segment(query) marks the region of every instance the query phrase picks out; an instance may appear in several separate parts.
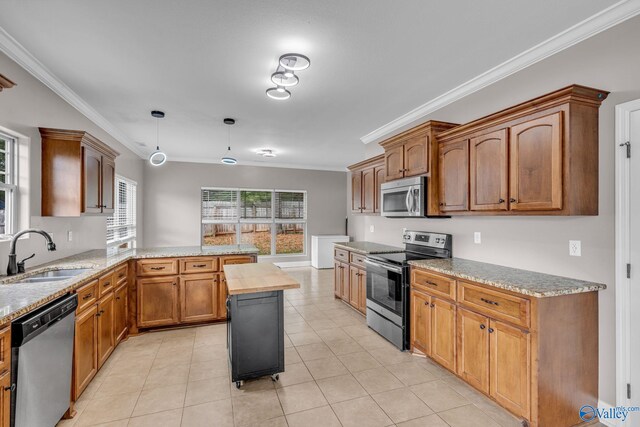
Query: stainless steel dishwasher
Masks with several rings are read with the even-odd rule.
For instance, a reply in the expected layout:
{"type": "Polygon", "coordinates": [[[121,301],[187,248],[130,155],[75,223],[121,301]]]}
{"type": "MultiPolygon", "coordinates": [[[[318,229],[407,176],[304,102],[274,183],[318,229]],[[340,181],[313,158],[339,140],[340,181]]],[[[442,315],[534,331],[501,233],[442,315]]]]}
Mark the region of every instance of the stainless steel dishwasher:
{"type": "Polygon", "coordinates": [[[12,382],[11,425],[17,427],[54,427],[70,406],[75,318],[75,310],[77,306],[77,298],[75,294],[62,297],[13,321],[12,326],[12,355],[11,368],[12,382]]]}

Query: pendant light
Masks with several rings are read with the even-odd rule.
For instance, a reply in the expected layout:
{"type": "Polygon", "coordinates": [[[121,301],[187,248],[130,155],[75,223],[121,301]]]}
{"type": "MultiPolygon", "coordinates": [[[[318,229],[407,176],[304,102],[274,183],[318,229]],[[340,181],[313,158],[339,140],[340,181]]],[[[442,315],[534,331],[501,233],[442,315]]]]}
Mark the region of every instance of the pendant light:
{"type": "Polygon", "coordinates": [[[230,144],[231,138],[231,126],[235,124],[235,119],[229,118],[225,118],[223,121],[224,124],[228,125],[228,146],[227,155],[223,157],[222,156],[221,163],[229,165],[233,165],[237,164],[237,160],[233,157],[231,155],[231,142],[230,144]]]}
{"type": "Polygon", "coordinates": [[[156,139],[157,145],[156,149],[149,157],[149,161],[152,166],[160,166],[164,164],[167,160],[167,156],[164,152],[159,149],[159,119],[165,118],[165,113],[154,109],[151,113],[152,117],[156,118],[157,137],[156,139]]]}

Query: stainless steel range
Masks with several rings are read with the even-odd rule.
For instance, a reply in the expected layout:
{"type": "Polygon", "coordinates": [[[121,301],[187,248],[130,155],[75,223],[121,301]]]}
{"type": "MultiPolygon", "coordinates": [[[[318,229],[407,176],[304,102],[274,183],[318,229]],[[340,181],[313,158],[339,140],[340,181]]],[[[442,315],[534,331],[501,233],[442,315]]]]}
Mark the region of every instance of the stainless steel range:
{"type": "Polygon", "coordinates": [[[433,258],[450,258],[452,250],[452,236],[448,234],[435,233],[418,231],[404,231],[403,240],[406,252],[398,253],[370,255],[365,260],[367,274],[366,278],[367,296],[367,325],[402,350],[409,349],[410,322],[409,307],[409,261],[433,258]]]}

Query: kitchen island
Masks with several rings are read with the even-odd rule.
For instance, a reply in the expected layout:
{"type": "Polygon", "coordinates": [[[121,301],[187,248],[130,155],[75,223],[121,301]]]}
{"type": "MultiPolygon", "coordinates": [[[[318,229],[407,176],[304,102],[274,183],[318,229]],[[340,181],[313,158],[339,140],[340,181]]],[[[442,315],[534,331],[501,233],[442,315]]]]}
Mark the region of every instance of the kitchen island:
{"type": "Polygon", "coordinates": [[[227,343],[232,379],[239,389],[245,380],[270,375],[274,381],[278,379],[278,374],[284,371],[284,290],[299,288],[301,284],[273,264],[258,264],[224,265],[224,273],[227,279],[228,296],[227,303],[227,343]]]}

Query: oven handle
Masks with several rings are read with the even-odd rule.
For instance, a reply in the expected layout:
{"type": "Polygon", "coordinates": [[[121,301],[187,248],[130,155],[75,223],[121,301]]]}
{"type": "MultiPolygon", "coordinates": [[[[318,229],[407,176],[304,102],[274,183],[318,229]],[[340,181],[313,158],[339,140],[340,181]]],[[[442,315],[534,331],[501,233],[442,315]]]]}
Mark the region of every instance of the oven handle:
{"type": "Polygon", "coordinates": [[[393,266],[372,261],[368,259],[365,259],[365,264],[369,264],[369,265],[387,270],[395,272],[400,274],[402,273],[402,269],[398,267],[393,266]]]}

